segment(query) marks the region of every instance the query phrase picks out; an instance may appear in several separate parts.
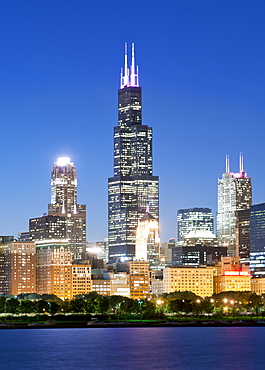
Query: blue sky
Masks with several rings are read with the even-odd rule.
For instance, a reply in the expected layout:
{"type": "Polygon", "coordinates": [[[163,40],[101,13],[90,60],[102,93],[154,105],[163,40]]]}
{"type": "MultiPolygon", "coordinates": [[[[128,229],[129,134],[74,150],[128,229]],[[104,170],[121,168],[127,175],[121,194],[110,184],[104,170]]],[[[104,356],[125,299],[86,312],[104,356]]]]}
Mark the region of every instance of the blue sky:
{"type": "Polygon", "coordinates": [[[181,208],[209,207],[216,213],[217,191],[217,180],[225,169],[225,155],[230,154],[232,171],[238,171],[238,152],[244,152],[246,170],[253,180],[253,203],[265,202],[264,146],[265,92],[264,82],[265,50],[265,2],[257,0],[205,1],[178,0],[126,2],[122,1],[50,0],[44,2],[15,0],[0,3],[0,112],[1,134],[1,200],[0,235],[15,235],[28,229],[28,219],[38,216],[47,211],[47,205],[50,201],[50,172],[54,161],[60,156],[69,156],[75,162],[78,173],[78,202],[87,204],[87,237],[89,241],[100,240],[107,236],[107,178],[113,176],[113,128],[117,123],[117,90],[119,86],[119,73],[123,63],[124,42],[135,42],[137,64],[139,64],[140,83],[143,88],[143,123],[153,127],[154,175],[160,176],[160,208],[161,240],[165,241],[176,234],[175,226],[176,210],[181,208]]]}

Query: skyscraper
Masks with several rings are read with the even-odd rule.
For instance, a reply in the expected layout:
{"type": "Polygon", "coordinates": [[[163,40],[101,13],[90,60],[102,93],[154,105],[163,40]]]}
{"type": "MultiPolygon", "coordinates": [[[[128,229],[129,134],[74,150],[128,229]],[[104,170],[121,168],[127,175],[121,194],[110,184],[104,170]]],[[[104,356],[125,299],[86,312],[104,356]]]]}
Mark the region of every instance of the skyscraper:
{"type": "Polygon", "coordinates": [[[236,256],[236,223],[237,219],[236,214],[237,211],[249,209],[252,202],[252,190],[251,179],[244,170],[243,165],[243,156],[241,152],[240,157],[239,173],[230,172],[229,157],[226,157],[226,172],[222,175],[222,179],[218,179],[218,200],[217,223],[217,235],[220,246],[226,246],[228,249],[228,256],[236,256]]]}
{"type": "MultiPolygon", "coordinates": [[[[68,157],[61,157],[54,163],[51,174],[51,204],[48,205],[48,216],[62,216],[66,218],[66,238],[68,239],[74,259],[82,259],[86,244],[86,206],[77,204],[77,180],[76,169],[73,162],[72,163],[68,157]]],[[[61,239],[61,234],[60,237],[56,239],[61,239]]]]}
{"type": "Polygon", "coordinates": [[[201,230],[214,232],[214,221],[211,209],[207,208],[191,208],[189,209],[182,209],[178,210],[177,215],[177,228],[178,242],[183,241],[187,234],[191,231],[201,230]]]}
{"type": "Polygon", "coordinates": [[[158,190],[158,176],[153,176],[152,169],[152,128],[142,124],[142,92],[139,83],[138,67],[135,66],[134,45],[132,43],[132,62],[129,70],[128,63],[127,45],[125,43],[125,57],[124,74],[121,70],[120,88],[118,91],[118,125],[114,129],[114,176],[108,179],[108,227],[109,249],[109,256],[116,259],[131,258],[135,256],[136,231],[139,220],[143,217],[146,212],[147,207],[157,221],[159,217],[158,190]]]}

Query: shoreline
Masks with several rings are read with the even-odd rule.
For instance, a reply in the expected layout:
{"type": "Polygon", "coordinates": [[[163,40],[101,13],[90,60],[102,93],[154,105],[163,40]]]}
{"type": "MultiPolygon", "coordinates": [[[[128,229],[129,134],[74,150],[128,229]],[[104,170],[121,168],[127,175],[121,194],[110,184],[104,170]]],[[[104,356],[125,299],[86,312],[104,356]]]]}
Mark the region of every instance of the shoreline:
{"type": "Polygon", "coordinates": [[[203,322],[199,321],[187,322],[141,322],[133,323],[129,322],[97,323],[79,323],[59,324],[61,323],[53,324],[43,324],[39,323],[21,324],[0,324],[0,330],[3,329],[47,329],[84,328],[92,329],[95,328],[136,328],[143,327],[141,328],[162,327],[251,327],[256,326],[265,327],[265,322],[259,322],[259,320],[251,320],[243,322],[235,321],[231,322],[227,321],[207,321],[203,322]]]}

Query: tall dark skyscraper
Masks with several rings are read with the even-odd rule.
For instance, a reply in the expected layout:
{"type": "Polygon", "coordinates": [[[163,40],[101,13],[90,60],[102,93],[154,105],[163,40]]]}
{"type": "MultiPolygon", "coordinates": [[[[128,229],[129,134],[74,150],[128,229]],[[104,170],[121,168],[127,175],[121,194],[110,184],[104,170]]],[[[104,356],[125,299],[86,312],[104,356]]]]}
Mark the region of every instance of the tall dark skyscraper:
{"type": "Polygon", "coordinates": [[[125,63],[124,68],[121,72],[120,88],[118,91],[118,126],[114,127],[114,176],[108,179],[108,224],[109,254],[110,258],[125,259],[135,257],[136,230],[139,220],[145,215],[147,208],[157,221],[159,217],[158,184],[158,176],[153,176],[152,163],[152,128],[142,124],[142,90],[139,84],[138,68],[135,64],[134,49],[134,44],[132,44],[132,58],[131,67],[128,69],[128,64],[127,45],[125,43],[125,63]]]}

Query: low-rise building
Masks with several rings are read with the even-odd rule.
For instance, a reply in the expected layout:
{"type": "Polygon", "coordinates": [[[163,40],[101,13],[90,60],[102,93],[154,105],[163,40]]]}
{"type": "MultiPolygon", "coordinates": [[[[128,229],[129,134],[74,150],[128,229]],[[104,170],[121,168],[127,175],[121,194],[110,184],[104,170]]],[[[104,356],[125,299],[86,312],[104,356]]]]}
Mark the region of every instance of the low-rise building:
{"type": "Polygon", "coordinates": [[[71,272],[71,287],[72,297],[76,297],[74,296],[79,295],[87,294],[92,291],[91,269],[91,265],[84,262],[84,263],[78,261],[74,261],[72,265],[71,272]]]}
{"type": "Polygon", "coordinates": [[[250,280],[251,286],[251,291],[259,295],[261,295],[265,294],[265,278],[254,278],[250,280]]]}
{"type": "Polygon", "coordinates": [[[167,267],[164,269],[163,290],[164,293],[179,292],[190,291],[201,297],[211,296],[214,292],[214,284],[213,280],[215,267],[205,267],[198,268],[178,267],[167,267]]]}

